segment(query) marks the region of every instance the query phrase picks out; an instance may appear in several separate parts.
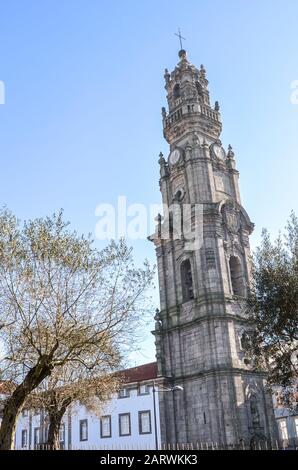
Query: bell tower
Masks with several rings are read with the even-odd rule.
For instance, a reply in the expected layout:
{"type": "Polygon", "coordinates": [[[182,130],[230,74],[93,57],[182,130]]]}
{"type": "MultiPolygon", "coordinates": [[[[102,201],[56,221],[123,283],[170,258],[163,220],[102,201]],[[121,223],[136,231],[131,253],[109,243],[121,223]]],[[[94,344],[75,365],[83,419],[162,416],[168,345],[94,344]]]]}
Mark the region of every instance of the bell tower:
{"type": "Polygon", "coordinates": [[[163,216],[159,215],[156,233],[149,238],[155,244],[158,267],[160,298],[160,310],[156,312],[155,341],[159,375],[164,378],[166,385],[175,385],[172,393],[159,393],[163,443],[221,443],[225,445],[249,444],[255,440],[271,440],[275,438],[275,425],[271,396],[265,391],[265,375],[254,370],[245,355],[243,344],[247,329],[247,311],[245,301],[250,287],[250,256],[249,237],[254,227],[241,203],[235,157],[231,145],[225,150],[220,140],[222,125],[218,102],[211,106],[205,69],[202,65],[199,69],[190,63],[185,50],[180,50],[178,63],[172,74],[165,70],[165,84],[168,106],[162,109],[163,130],[165,138],[169,145],[169,154],[166,158],[160,153],[160,187],[164,209],[163,216]]]}

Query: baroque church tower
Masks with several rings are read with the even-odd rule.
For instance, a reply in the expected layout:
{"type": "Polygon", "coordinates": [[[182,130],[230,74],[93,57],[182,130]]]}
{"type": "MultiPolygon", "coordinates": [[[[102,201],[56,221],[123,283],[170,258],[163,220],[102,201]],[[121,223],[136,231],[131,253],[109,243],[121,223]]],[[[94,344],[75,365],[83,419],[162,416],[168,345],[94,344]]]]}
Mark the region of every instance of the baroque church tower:
{"type": "Polygon", "coordinates": [[[235,158],[231,145],[226,152],[220,141],[222,127],[218,101],[211,107],[205,68],[201,65],[199,70],[188,61],[186,51],[180,49],[179,62],[172,73],[165,71],[165,88],[167,92],[168,110],[162,107],[163,130],[165,138],[169,145],[169,155],[167,159],[160,153],[160,189],[166,214],[159,215],[156,233],[148,238],[155,243],[157,257],[160,295],[160,310],[156,312],[155,337],[158,372],[166,387],[172,387],[172,393],[160,392],[162,443],[221,443],[225,445],[249,444],[255,440],[275,440],[275,425],[271,396],[265,389],[265,376],[253,370],[245,354],[243,346],[247,324],[247,313],[244,300],[248,293],[250,282],[250,256],[249,237],[254,227],[241,203],[235,158]]]}

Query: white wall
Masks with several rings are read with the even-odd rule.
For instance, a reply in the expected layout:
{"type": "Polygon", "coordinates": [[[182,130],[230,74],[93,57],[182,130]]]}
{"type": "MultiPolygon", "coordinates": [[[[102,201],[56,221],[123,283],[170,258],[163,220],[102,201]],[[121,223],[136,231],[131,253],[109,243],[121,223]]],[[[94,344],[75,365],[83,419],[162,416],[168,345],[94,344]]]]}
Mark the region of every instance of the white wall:
{"type": "MultiPolygon", "coordinates": [[[[112,434],[111,438],[101,438],[100,429],[100,418],[97,416],[88,412],[84,407],[78,404],[73,405],[66,413],[63,419],[65,426],[65,448],[68,449],[69,435],[68,425],[70,413],[71,419],[71,449],[117,449],[121,450],[130,449],[155,449],[155,432],[153,398],[153,387],[149,386],[149,395],[139,395],[138,390],[136,385],[127,385],[130,391],[130,396],[126,398],[119,398],[116,396],[109,401],[103,408],[102,415],[111,415],[111,424],[112,434]],[[150,409],[151,417],[151,434],[140,434],[139,429],[139,411],[146,411],[150,409]],[[119,429],[119,414],[130,413],[131,419],[131,436],[120,436],[119,429]],[[80,441],[80,420],[88,419],[88,441],[80,441]]],[[[16,435],[16,449],[21,449],[22,441],[22,430],[27,428],[27,446],[25,450],[34,448],[34,427],[42,427],[42,419],[41,415],[35,415],[29,412],[27,417],[20,416],[17,426],[16,435]]],[[[157,435],[158,443],[160,443],[160,423],[158,399],[158,392],[155,393],[157,435]]]]}
{"type": "Polygon", "coordinates": [[[34,428],[40,428],[40,434],[39,438],[42,442],[42,422],[40,413],[35,414],[35,413],[31,411],[27,411],[27,416],[24,417],[21,412],[18,422],[16,430],[15,443],[15,449],[22,449],[22,431],[27,429],[27,444],[24,450],[34,449],[34,428]]]}

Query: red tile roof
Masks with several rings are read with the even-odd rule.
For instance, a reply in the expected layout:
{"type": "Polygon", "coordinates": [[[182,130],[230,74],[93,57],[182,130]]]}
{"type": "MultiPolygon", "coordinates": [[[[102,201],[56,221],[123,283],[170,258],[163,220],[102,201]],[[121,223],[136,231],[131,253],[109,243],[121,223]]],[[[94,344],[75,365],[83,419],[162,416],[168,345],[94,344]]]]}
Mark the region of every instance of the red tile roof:
{"type": "MultiPolygon", "coordinates": [[[[140,382],[148,380],[152,380],[157,378],[157,362],[153,362],[131,368],[122,370],[117,372],[121,377],[124,383],[131,383],[140,382]]],[[[0,394],[11,394],[15,386],[14,382],[4,381],[0,381],[0,394]]]]}
{"type": "Polygon", "coordinates": [[[155,362],[151,362],[153,363],[150,363],[131,368],[120,371],[119,373],[125,383],[139,382],[154,379],[158,378],[157,377],[157,363],[155,362]]]}

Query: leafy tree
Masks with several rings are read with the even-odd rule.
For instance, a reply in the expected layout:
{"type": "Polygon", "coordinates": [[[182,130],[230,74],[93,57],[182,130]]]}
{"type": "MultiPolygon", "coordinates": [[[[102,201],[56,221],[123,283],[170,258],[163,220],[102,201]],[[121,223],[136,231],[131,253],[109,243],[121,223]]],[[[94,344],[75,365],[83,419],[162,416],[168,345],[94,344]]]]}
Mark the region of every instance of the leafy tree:
{"type": "Polygon", "coordinates": [[[297,399],[297,372],[298,368],[297,353],[298,329],[298,220],[293,212],[288,222],[285,235],[280,235],[273,243],[267,230],[263,230],[261,244],[254,255],[253,284],[252,294],[249,303],[252,327],[249,337],[249,341],[246,341],[246,348],[256,367],[268,370],[268,384],[272,386],[279,386],[285,403],[294,407],[297,399]]]}
{"type": "Polygon", "coordinates": [[[131,251],[122,239],[119,243],[111,242],[108,247],[100,251],[95,248],[91,239],[70,231],[60,212],[50,217],[37,219],[21,225],[12,213],[4,209],[0,213],[0,325],[0,338],[4,351],[0,364],[3,379],[13,381],[17,386],[4,404],[3,415],[0,431],[0,449],[13,449],[15,429],[18,416],[30,393],[59,368],[79,366],[87,371],[93,371],[93,376],[103,373],[103,365],[112,370],[119,364],[131,345],[146,310],[144,293],[154,274],[146,262],[143,268],[134,268],[131,251]]]}

